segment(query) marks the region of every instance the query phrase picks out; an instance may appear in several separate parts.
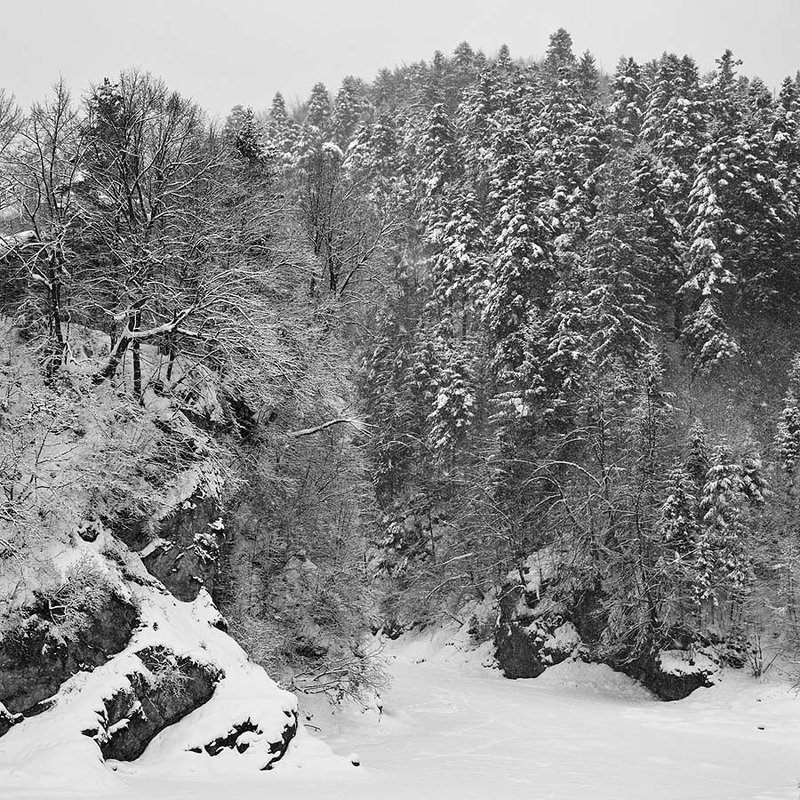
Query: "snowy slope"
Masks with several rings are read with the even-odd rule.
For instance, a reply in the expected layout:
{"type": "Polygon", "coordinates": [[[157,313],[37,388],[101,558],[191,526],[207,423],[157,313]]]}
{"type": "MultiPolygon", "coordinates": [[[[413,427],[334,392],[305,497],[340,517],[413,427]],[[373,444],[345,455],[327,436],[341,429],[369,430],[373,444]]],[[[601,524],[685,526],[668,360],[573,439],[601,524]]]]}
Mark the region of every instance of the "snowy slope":
{"type": "Polygon", "coordinates": [[[215,626],[219,616],[205,591],[192,603],[179,602],[153,582],[143,586],[130,586],[141,607],[143,624],[124,651],[92,672],[80,672],[66,682],[56,696],[55,707],[22,722],[0,739],[0,797],[35,797],[106,796],[126,793],[128,773],[192,777],[232,776],[258,772],[270,761],[269,744],[280,739],[288,721],[295,720],[296,697],[278,687],[261,668],[253,664],[235,641],[215,626]],[[108,729],[104,701],[130,686],[127,676],[143,669],[142,660],[135,654],[150,646],[167,647],[178,656],[208,664],[223,672],[210,700],[156,736],[133,767],[128,763],[103,762],[98,744],[82,731],[108,729]],[[213,757],[204,752],[191,752],[230,733],[233,725],[248,720],[263,733],[245,733],[236,743],[249,745],[242,753],[227,748],[213,757]]]}
{"type": "MultiPolygon", "coordinates": [[[[386,647],[394,683],[381,700],[382,713],[351,708],[332,716],[320,707],[310,718],[327,744],[302,731],[275,770],[265,773],[226,773],[226,762],[195,762],[195,771],[188,771],[190,758],[173,763],[163,757],[157,739],[139,762],[120,766],[114,777],[113,797],[143,800],[286,798],[293,800],[392,798],[532,798],[548,800],[796,800],[800,766],[800,701],[794,692],[777,682],[757,681],[740,672],[725,672],[721,684],[674,703],[660,703],[634,682],[604,666],[570,662],[551,668],[540,679],[511,681],[482,665],[490,660],[487,649],[468,652],[442,634],[403,639],[386,647]],[[346,759],[334,756],[327,745],[340,754],[357,753],[363,766],[353,768],[346,759]]],[[[62,787],[58,793],[45,793],[30,782],[0,783],[0,798],[108,798],[109,791],[64,768],[62,787]]],[[[180,724],[192,728],[191,716],[180,724]]]]}

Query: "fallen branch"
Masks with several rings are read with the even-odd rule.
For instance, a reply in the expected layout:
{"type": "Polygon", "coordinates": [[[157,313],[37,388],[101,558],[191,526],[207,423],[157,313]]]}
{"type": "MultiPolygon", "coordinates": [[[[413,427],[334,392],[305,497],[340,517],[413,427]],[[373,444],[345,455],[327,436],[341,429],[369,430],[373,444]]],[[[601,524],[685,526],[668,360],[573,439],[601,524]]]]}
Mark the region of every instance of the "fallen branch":
{"type": "Polygon", "coordinates": [[[297,438],[315,434],[335,425],[342,424],[348,424],[354,427],[357,431],[362,432],[367,425],[359,420],[355,420],[347,418],[337,418],[313,427],[288,432],[289,437],[297,438]]]}

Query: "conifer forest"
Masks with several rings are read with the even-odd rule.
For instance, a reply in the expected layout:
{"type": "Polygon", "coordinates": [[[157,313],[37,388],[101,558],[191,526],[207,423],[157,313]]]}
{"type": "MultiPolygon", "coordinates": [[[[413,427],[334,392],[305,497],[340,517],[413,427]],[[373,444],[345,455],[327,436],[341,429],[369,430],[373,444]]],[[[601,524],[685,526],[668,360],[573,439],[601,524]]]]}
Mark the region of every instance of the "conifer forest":
{"type": "MultiPolygon", "coordinates": [[[[726,49],[706,72],[688,55],[665,53],[643,63],[625,56],[607,73],[560,28],[540,58],[470,47],[314,90],[302,100],[254,97],[219,120],[145,69],[129,69],[77,88],[59,80],[46,99],[22,109],[8,86],[0,95],[0,797],[235,797],[225,790],[163,789],[164,775],[207,770],[211,783],[245,773],[265,793],[245,797],[395,797],[336,739],[321,744],[337,719],[371,720],[387,737],[409,663],[433,670],[433,640],[484,673],[534,681],[490,682],[491,692],[530,691],[513,702],[531,715],[565,686],[604,686],[619,701],[698,714],[712,698],[760,697],[800,683],[800,72],[772,90],[726,49]],[[327,791],[290,782],[292,758],[309,774],[324,761],[327,791]]],[[[680,787],[668,780],[592,794],[599,798],[796,797],[800,720],[792,693],[776,723],[752,719],[777,765],[740,767],[775,784],[680,787]],[[781,748],[794,753],[794,775],[777,763],[781,748]]],[[[586,798],[594,780],[581,787],[555,781],[546,797],[586,798]]],[[[496,795],[457,792],[454,797],[516,796],[497,774],[496,795]]]]}

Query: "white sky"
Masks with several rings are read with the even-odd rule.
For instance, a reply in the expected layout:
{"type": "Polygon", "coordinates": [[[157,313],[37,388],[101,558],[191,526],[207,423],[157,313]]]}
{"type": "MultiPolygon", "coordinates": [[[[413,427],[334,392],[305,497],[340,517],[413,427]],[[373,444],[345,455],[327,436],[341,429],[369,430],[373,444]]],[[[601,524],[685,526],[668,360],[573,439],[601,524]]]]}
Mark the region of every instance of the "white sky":
{"type": "Polygon", "coordinates": [[[60,73],[78,91],[125,67],[140,66],[164,78],[170,86],[194,98],[214,114],[224,114],[237,103],[264,109],[277,89],[283,91],[289,101],[307,95],[314,82],[322,79],[334,92],[343,76],[351,73],[371,80],[379,69],[430,57],[437,48],[449,54],[462,39],[491,54],[505,41],[514,56],[541,56],[551,32],[563,26],[571,32],[577,53],[590,48],[605,69],[612,71],[621,53],[644,61],[666,50],[691,53],[704,71],[727,46],[744,62],[742,72],[760,75],[772,87],[777,87],[784,76],[800,69],[800,0],[461,0],[161,0],[0,0],[0,85],[14,92],[24,105],[43,96],[60,73]]]}

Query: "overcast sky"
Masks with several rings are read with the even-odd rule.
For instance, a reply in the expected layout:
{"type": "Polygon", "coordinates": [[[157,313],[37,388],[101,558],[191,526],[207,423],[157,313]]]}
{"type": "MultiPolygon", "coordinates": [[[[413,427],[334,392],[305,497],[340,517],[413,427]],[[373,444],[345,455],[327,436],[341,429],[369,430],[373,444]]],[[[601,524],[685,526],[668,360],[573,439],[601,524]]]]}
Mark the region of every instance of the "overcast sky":
{"type": "Polygon", "coordinates": [[[727,46],[744,62],[743,73],[760,75],[771,87],[777,87],[784,76],[800,69],[800,0],[495,0],[198,0],[0,0],[0,86],[13,91],[24,105],[43,96],[60,73],[77,90],[130,66],[140,66],[164,78],[171,87],[193,97],[214,114],[224,114],[236,103],[264,109],[275,91],[282,90],[289,101],[307,95],[314,82],[322,79],[333,92],[347,73],[371,79],[379,69],[429,58],[437,48],[449,53],[462,39],[492,55],[505,42],[514,56],[541,56],[552,31],[563,26],[572,34],[576,53],[590,48],[603,68],[612,71],[621,53],[645,61],[666,50],[692,54],[704,71],[727,46]]]}

